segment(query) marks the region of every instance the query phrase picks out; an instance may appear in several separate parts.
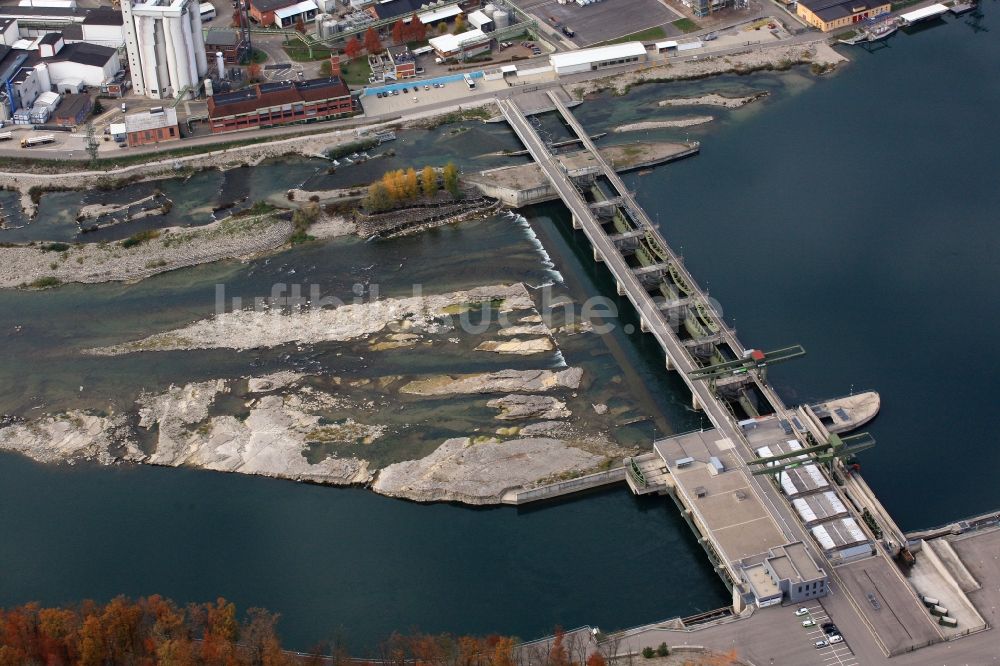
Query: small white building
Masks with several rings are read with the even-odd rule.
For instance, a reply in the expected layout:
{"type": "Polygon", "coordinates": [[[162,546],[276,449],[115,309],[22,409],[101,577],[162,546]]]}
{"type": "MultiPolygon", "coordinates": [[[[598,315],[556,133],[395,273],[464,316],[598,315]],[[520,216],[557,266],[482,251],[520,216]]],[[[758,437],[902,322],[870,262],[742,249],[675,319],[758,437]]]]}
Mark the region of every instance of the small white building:
{"type": "Polygon", "coordinates": [[[284,28],[292,27],[296,25],[300,19],[305,23],[314,20],[318,12],[318,7],[314,0],[302,0],[302,1],[287,7],[280,8],[274,11],[274,24],[284,28]]]}
{"type": "Polygon", "coordinates": [[[418,20],[423,24],[428,25],[447,20],[462,13],[462,9],[456,4],[452,4],[429,11],[418,14],[418,20]]]}
{"type": "Polygon", "coordinates": [[[646,47],[640,42],[627,42],[621,44],[550,54],[550,62],[555,72],[560,75],[565,75],[625,65],[632,63],[645,61],[647,57],[646,47]]]}
{"type": "Polygon", "coordinates": [[[98,45],[119,49],[125,44],[125,39],[122,13],[114,10],[109,7],[98,7],[88,12],[81,24],[82,41],[98,45]]]}
{"type": "Polygon", "coordinates": [[[469,57],[490,51],[491,37],[478,28],[459,34],[446,34],[430,39],[428,43],[434,50],[437,56],[443,60],[469,57]]]}
{"type": "Polygon", "coordinates": [[[121,68],[118,52],[112,48],[81,42],[63,45],[52,57],[44,58],[43,62],[47,65],[50,81],[61,91],[68,90],[60,87],[61,81],[80,82],[87,86],[98,87],[114,78],[121,68]]]}
{"type": "Polygon", "coordinates": [[[477,10],[468,15],[468,23],[475,28],[481,29],[484,32],[491,32],[494,28],[493,19],[481,10],[477,10]]]}
{"type": "Polygon", "coordinates": [[[0,43],[7,46],[11,46],[20,39],[18,20],[11,18],[0,18],[0,43]]]}

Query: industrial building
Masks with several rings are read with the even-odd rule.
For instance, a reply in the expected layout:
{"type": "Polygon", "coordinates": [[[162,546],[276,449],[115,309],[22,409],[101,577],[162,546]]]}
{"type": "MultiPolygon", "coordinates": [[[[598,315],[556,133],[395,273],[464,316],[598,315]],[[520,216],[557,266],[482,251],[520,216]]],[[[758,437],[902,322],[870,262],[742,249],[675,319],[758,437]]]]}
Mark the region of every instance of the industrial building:
{"type": "Polygon", "coordinates": [[[286,28],[295,26],[300,22],[312,21],[316,16],[318,12],[318,7],[313,0],[303,0],[290,6],[275,10],[273,14],[274,19],[273,24],[279,27],[286,28]]]}
{"type": "Polygon", "coordinates": [[[83,123],[90,114],[93,108],[93,101],[88,94],[68,94],[63,96],[62,100],[50,118],[49,122],[58,125],[66,127],[75,127],[83,123]]]}
{"type": "Polygon", "coordinates": [[[180,136],[176,112],[174,108],[155,107],[147,111],[125,114],[125,131],[127,143],[130,147],[174,141],[179,140],[180,136]]]}
{"type": "Polygon", "coordinates": [[[312,21],[320,10],[314,0],[250,0],[249,7],[249,18],[262,26],[276,26],[287,27],[294,26],[300,18],[304,21],[312,21]]]}
{"type": "Polygon", "coordinates": [[[491,37],[478,28],[458,34],[445,34],[430,39],[428,43],[434,51],[437,57],[443,60],[462,59],[490,51],[491,37]]]}
{"type": "Polygon", "coordinates": [[[772,548],[765,554],[752,558],[748,558],[740,564],[744,582],[748,584],[752,595],[747,601],[761,607],[779,604],[784,601],[798,603],[825,596],[827,592],[827,574],[815,562],[802,542],[794,542],[772,548]]]}
{"type": "Polygon", "coordinates": [[[240,32],[236,30],[222,29],[209,29],[206,34],[204,39],[207,60],[210,64],[215,61],[216,53],[222,53],[224,64],[235,65],[241,63],[248,47],[240,32]]]}
{"type": "Polygon", "coordinates": [[[208,112],[211,129],[215,133],[252,128],[273,126],[330,119],[351,114],[354,108],[350,90],[338,76],[301,81],[293,81],[259,84],[237,91],[208,97],[208,112]]]}
{"type": "MultiPolygon", "coordinates": [[[[0,44],[0,120],[13,120],[27,124],[32,122],[31,115],[37,100],[54,89],[59,92],[78,93],[86,86],[100,87],[114,80],[121,69],[117,51],[111,48],[80,42],[67,44],[59,33],[50,33],[31,40],[23,39],[16,41],[13,47],[0,44]]],[[[54,111],[55,105],[45,105],[54,111]]]]}
{"type": "Polygon", "coordinates": [[[825,32],[847,27],[890,12],[892,5],[886,0],[799,0],[796,6],[796,14],[809,24],[825,32]]]}
{"type": "Polygon", "coordinates": [[[138,94],[157,99],[184,96],[199,88],[208,68],[198,0],[125,0],[122,5],[126,46],[134,91],[138,94]]]}
{"type": "Polygon", "coordinates": [[[622,44],[584,49],[561,53],[553,53],[550,57],[550,62],[555,72],[560,75],[565,75],[624,65],[632,63],[645,61],[647,57],[645,46],[640,42],[627,42],[622,44]]]}
{"type": "MultiPolygon", "coordinates": [[[[121,13],[108,7],[98,7],[91,9],[84,9],[71,5],[61,7],[51,6],[0,6],[0,31],[6,35],[9,28],[8,20],[16,22],[14,36],[33,38],[52,32],[61,32],[68,43],[81,41],[112,48],[121,48],[124,44],[123,19],[121,13]]],[[[0,37],[4,44],[11,45],[5,37],[0,37]]]]}

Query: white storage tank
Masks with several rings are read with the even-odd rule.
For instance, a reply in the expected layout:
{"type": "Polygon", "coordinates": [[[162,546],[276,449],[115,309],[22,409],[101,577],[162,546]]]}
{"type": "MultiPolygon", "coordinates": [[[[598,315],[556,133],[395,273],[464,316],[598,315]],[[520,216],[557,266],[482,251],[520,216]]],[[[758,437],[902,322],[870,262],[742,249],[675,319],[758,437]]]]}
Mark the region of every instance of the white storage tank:
{"type": "Polygon", "coordinates": [[[492,16],[495,28],[496,29],[507,28],[510,24],[510,20],[509,13],[505,10],[498,9],[493,12],[492,16]]]}
{"type": "Polygon", "coordinates": [[[482,9],[485,13],[491,16],[497,11],[498,7],[493,3],[489,3],[482,9]]]}
{"type": "Polygon", "coordinates": [[[51,90],[51,80],[47,63],[40,63],[34,67],[39,86],[39,87],[43,92],[47,92],[51,90]]]}

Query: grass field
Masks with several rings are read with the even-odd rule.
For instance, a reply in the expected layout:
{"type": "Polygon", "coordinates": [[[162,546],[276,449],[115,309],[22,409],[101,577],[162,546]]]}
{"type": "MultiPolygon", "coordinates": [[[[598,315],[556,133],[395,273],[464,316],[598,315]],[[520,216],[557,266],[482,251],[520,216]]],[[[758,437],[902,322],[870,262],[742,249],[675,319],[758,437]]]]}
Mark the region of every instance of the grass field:
{"type": "Polygon", "coordinates": [[[341,68],[344,81],[349,85],[364,85],[368,84],[368,79],[372,73],[366,57],[359,57],[347,63],[342,63],[341,68]]]}
{"type": "Polygon", "coordinates": [[[656,26],[611,40],[600,43],[606,45],[635,41],[650,41],[666,37],[666,33],[662,27],[656,26]]]}
{"type": "Polygon", "coordinates": [[[682,18],[672,22],[672,25],[685,33],[688,33],[696,31],[700,29],[699,25],[690,19],[686,18],[682,18]]]}
{"type": "Polygon", "coordinates": [[[285,43],[282,48],[292,61],[303,62],[316,61],[328,59],[331,53],[331,49],[324,46],[313,46],[311,49],[300,41],[285,43]]]}

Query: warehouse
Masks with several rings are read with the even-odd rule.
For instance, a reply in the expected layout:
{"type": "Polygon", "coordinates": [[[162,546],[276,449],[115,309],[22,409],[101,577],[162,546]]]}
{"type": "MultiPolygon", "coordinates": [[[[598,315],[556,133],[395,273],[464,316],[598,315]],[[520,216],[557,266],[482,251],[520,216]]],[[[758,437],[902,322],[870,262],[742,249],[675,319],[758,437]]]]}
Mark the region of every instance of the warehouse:
{"type": "Polygon", "coordinates": [[[304,23],[314,20],[318,12],[318,7],[314,0],[303,0],[290,6],[277,9],[273,12],[274,21],[274,25],[285,28],[295,26],[301,21],[304,23]]]}
{"type": "Polygon", "coordinates": [[[796,7],[796,14],[803,19],[810,25],[826,32],[849,26],[891,12],[891,4],[885,0],[800,0],[796,7]]]}
{"type": "Polygon", "coordinates": [[[176,112],[174,108],[155,107],[147,111],[125,115],[125,130],[129,147],[180,140],[180,134],[176,112]]]}
{"type": "Polygon", "coordinates": [[[93,102],[89,95],[85,94],[66,94],[49,120],[56,125],[68,127],[74,127],[83,123],[89,115],[93,108],[93,102]]]}
{"type": "Polygon", "coordinates": [[[632,63],[646,61],[646,47],[640,42],[627,42],[617,45],[584,49],[562,53],[555,53],[550,56],[551,65],[557,74],[565,75],[625,65],[632,63]]]}
{"type": "Polygon", "coordinates": [[[490,50],[491,37],[478,28],[456,35],[447,33],[429,40],[429,44],[433,49],[438,58],[442,60],[462,59],[474,56],[490,50]]]}

